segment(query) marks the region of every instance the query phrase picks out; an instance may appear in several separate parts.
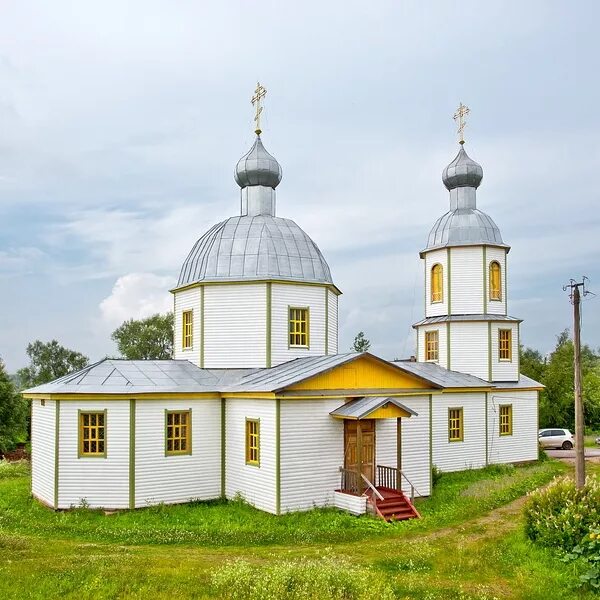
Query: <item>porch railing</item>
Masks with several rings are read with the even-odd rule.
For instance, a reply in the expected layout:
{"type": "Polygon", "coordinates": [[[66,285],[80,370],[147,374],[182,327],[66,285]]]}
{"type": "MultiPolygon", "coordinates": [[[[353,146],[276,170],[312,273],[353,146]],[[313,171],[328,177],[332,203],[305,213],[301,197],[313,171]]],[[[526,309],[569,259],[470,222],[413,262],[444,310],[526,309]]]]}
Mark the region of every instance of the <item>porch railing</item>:
{"type": "Polygon", "coordinates": [[[357,471],[340,467],[339,469],[341,478],[339,490],[357,495],[361,495],[365,489],[371,489],[376,496],[381,497],[375,487],[384,487],[401,491],[403,479],[407,483],[410,488],[410,495],[411,501],[414,501],[416,494],[422,495],[402,470],[392,467],[381,465],[377,465],[375,482],[373,483],[363,474],[359,474],[357,471]]]}
{"type": "Polygon", "coordinates": [[[343,467],[339,468],[341,478],[340,487],[341,491],[349,492],[356,495],[359,495],[359,481],[358,472],[353,470],[347,469],[343,467]]]}
{"type": "Polygon", "coordinates": [[[409,479],[403,471],[395,467],[391,467],[382,465],[377,465],[377,476],[376,480],[378,486],[399,490],[401,491],[402,487],[402,480],[405,480],[410,487],[411,492],[410,495],[411,501],[414,501],[415,493],[421,495],[414,485],[409,479]]]}

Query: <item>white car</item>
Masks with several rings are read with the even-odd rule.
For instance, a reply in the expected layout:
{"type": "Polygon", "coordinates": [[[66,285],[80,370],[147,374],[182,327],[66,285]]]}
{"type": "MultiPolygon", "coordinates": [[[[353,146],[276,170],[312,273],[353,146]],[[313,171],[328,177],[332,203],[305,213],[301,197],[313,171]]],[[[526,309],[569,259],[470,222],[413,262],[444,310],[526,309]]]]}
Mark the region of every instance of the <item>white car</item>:
{"type": "Polygon", "coordinates": [[[574,439],[572,434],[568,429],[548,428],[539,430],[539,443],[544,448],[561,448],[565,450],[571,450],[574,446],[574,439]]]}

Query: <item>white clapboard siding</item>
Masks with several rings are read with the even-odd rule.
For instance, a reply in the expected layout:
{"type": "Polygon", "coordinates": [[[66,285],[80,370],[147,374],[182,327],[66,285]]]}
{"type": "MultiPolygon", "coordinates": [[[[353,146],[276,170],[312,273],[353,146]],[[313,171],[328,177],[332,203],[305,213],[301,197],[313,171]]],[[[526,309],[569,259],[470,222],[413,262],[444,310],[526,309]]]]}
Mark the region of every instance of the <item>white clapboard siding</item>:
{"type": "Polygon", "coordinates": [[[425,336],[425,332],[438,330],[438,354],[439,358],[438,361],[432,361],[447,369],[447,323],[439,323],[437,324],[420,326],[417,333],[418,337],[418,362],[428,362],[426,359],[425,336]]]}
{"type": "Polygon", "coordinates": [[[487,307],[487,312],[493,314],[506,314],[508,288],[507,287],[506,267],[507,261],[507,254],[505,248],[491,247],[486,247],[486,253],[487,271],[486,271],[487,307]],[[489,267],[492,261],[496,261],[500,264],[501,270],[501,300],[489,300],[489,267]]]}
{"type": "Polygon", "coordinates": [[[519,377],[519,332],[517,323],[492,323],[491,328],[492,375],[492,381],[518,381],[519,377]],[[512,361],[499,361],[499,329],[510,329],[512,332],[512,361]]]}
{"type": "Polygon", "coordinates": [[[366,513],[367,507],[367,496],[360,496],[339,492],[334,492],[334,500],[333,504],[337,508],[358,516],[366,513]]]}
{"type": "Polygon", "coordinates": [[[188,360],[200,367],[201,329],[201,295],[202,291],[200,287],[197,287],[175,293],[174,306],[174,358],[188,360]],[[188,310],[193,310],[192,321],[192,349],[182,349],[183,326],[182,321],[182,313],[188,310]]]}
{"type": "MultiPolygon", "coordinates": [[[[428,496],[431,492],[431,487],[429,431],[429,396],[403,397],[400,402],[418,413],[414,416],[402,420],[402,451],[401,455],[402,465],[402,470],[415,487],[417,496],[428,496]]],[[[386,446],[388,450],[381,450],[381,454],[377,455],[379,460],[391,460],[391,449],[395,447],[395,439],[391,441],[391,427],[385,424],[382,428],[388,432],[386,446]]],[[[406,493],[410,493],[410,487],[404,478],[402,488],[406,493]]],[[[376,444],[380,443],[376,439],[376,444]]]]}
{"type": "Polygon", "coordinates": [[[135,505],[140,507],[160,503],[179,503],[197,499],[211,499],[221,495],[221,399],[200,398],[202,399],[166,400],[136,400],[135,437],[135,505]],[[167,410],[191,410],[192,427],[191,454],[165,456],[166,419],[165,412],[167,410]]]}
{"type": "Polygon", "coordinates": [[[276,405],[275,400],[245,399],[232,399],[228,398],[226,402],[226,492],[227,498],[232,499],[238,494],[255,507],[271,513],[276,513],[276,458],[275,427],[276,405]],[[247,465],[245,458],[245,429],[246,418],[260,420],[260,466],[247,465]]]}
{"type": "Polygon", "coordinates": [[[61,401],[60,408],[59,461],[59,508],[69,508],[84,503],[93,508],[128,508],[129,501],[129,401],[111,400],[106,402],[96,401],[61,401]],[[78,457],[79,429],[79,420],[78,409],[85,411],[107,411],[105,427],[107,457],[78,457]]]}
{"type": "Polygon", "coordinates": [[[447,248],[438,250],[429,252],[425,256],[425,268],[424,272],[425,282],[425,313],[426,317],[448,315],[448,276],[447,253],[447,248]],[[443,302],[431,303],[431,271],[434,265],[438,263],[442,265],[443,271],[443,302]]]}
{"type": "Polygon", "coordinates": [[[333,491],[341,486],[339,468],[344,465],[344,426],[342,420],[331,417],[329,413],[343,404],[343,400],[281,400],[280,417],[281,445],[280,449],[281,471],[281,512],[310,509],[316,506],[324,506],[333,504],[333,491]]]}
{"type": "Polygon", "coordinates": [[[484,467],[486,463],[485,448],[485,392],[473,393],[447,393],[433,396],[432,444],[433,448],[433,465],[441,471],[449,472],[484,467]],[[450,442],[448,438],[449,434],[448,408],[463,408],[463,442],[450,442]]]}
{"type": "Polygon", "coordinates": [[[339,296],[330,290],[327,291],[328,298],[328,306],[329,304],[328,313],[328,354],[333,355],[338,352],[338,304],[339,296]]]}
{"type": "Polygon", "coordinates": [[[450,330],[450,366],[451,370],[473,375],[487,381],[489,374],[488,351],[488,322],[481,322],[452,322],[450,330]]]}
{"type": "Polygon", "coordinates": [[[204,348],[204,368],[246,368],[266,366],[266,317],[267,311],[266,284],[261,284],[225,285],[213,285],[205,286],[204,309],[204,333],[205,337],[204,348]]]}
{"type": "Polygon", "coordinates": [[[32,492],[34,496],[50,506],[54,506],[55,449],[55,425],[56,405],[55,401],[46,400],[43,407],[40,400],[32,400],[31,433],[31,462],[32,492]]]}
{"type": "Polygon", "coordinates": [[[491,464],[498,463],[509,463],[536,460],[538,456],[538,402],[537,391],[522,391],[506,392],[499,390],[488,394],[488,459],[491,464]],[[499,407],[502,403],[512,405],[513,431],[512,436],[499,436],[499,407]]]}
{"type": "Polygon", "coordinates": [[[483,298],[483,247],[478,245],[473,247],[459,247],[451,248],[451,314],[480,314],[484,313],[483,298]]]}
{"type": "Polygon", "coordinates": [[[272,283],[272,332],[271,353],[273,366],[299,357],[325,354],[325,294],[324,287],[318,286],[295,284],[282,284],[272,283]],[[304,348],[289,347],[289,307],[309,308],[309,348],[304,348]]]}

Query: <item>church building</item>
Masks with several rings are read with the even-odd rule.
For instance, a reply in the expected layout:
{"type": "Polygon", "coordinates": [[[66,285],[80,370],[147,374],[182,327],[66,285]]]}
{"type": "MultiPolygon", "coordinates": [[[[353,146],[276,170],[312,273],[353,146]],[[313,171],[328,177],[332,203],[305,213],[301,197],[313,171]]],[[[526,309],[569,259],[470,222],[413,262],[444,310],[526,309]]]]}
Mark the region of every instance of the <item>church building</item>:
{"type": "Polygon", "coordinates": [[[458,155],[443,171],[443,182],[450,195],[450,210],[437,220],[421,253],[425,280],[424,319],[415,324],[417,340],[416,359],[392,362],[368,353],[338,353],[338,300],[341,293],[317,244],[292,220],[277,216],[276,190],[282,180],[282,168],[263,146],[259,121],[265,91],[260,84],[252,101],[257,107],[255,143],[236,165],[234,178],[240,188],[239,213],[217,224],[200,237],[185,260],[173,293],[175,322],[174,359],[161,361],[102,360],[80,371],[23,392],[32,402],[32,495],[54,510],[83,506],[108,509],[134,509],[154,504],[241,497],[257,508],[276,514],[331,505],[358,514],[369,511],[389,520],[419,517],[412,500],[432,493],[432,470],[453,471],[537,459],[538,384],[519,373],[519,320],[508,314],[507,260],[509,249],[492,219],[477,208],[476,195],[483,176],[482,168],[465,153],[462,137],[458,155]]]}

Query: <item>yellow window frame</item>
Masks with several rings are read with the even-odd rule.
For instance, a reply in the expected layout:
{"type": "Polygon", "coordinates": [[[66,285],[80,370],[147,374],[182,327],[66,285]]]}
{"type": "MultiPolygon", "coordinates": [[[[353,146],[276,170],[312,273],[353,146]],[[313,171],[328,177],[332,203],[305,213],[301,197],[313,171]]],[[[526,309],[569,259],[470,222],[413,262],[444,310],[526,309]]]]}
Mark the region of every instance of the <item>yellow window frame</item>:
{"type": "Polygon", "coordinates": [[[260,466],[260,419],[256,419],[246,418],[245,425],[245,459],[247,465],[260,466]]]}
{"type": "Polygon", "coordinates": [[[439,262],[432,267],[431,272],[431,303],[439,303],[443,302],[443,267],[439,262]]]}
{"type": "Polygon", "coordinates": [[[165,410],[165,456],[182,455],[187,455],[192,453],[192,412],[190,408],[185,410],[165,410]]]}
{"type": "Polygon", "coordinates": [[[186,310],[182,312],[182,349],[191,349],[193,346],[193,310],[186,310]]]}
{"type": "Polygon", "coordinates": [[[288,318],[289,322],[288,331],[288,346],[291,348],[295,347],[304,348],[309,348],[310,338],[310,312],[309,307],[296,307],[290,306],[288,309],[288,318]]]}
{"type": "Polygon", "coordinates": [[[434,330],[430,331],[425,331],[425,361],[439,361],[439,330],[434,330]]]}
{"type": "Polygon", "coordinates": [[[513,433],[513,409],[512,405],[509,404],[505,405],[499,405],[499,436],[511,436],[513,433]]]}
{"type": "Polygon", "coordinates": [[[489,268],[489,299],[492,301],[502,301],[502,290],[501,271],[501,267],[498,261],[491,261],[489,268]]]}
{"type": "Polygon", "coordinates": [[[498,357],[499,361],[504,362],[512,362],[512,329],[498,329],[498,357]]]}
{"type": "Polygon", "coordinates": [[[454,407],[448,409],[448,438],[449,442],[462,442],[464,439],[464,415],[462,407],[454,407]]]}
{"type": "Polygon", "coordinates": [[[78,410],[79,433],[78,454],[79,458],[106,458],[107,452],[106,434],[107,418],[107,411],[84,411],[78,410]]]}

